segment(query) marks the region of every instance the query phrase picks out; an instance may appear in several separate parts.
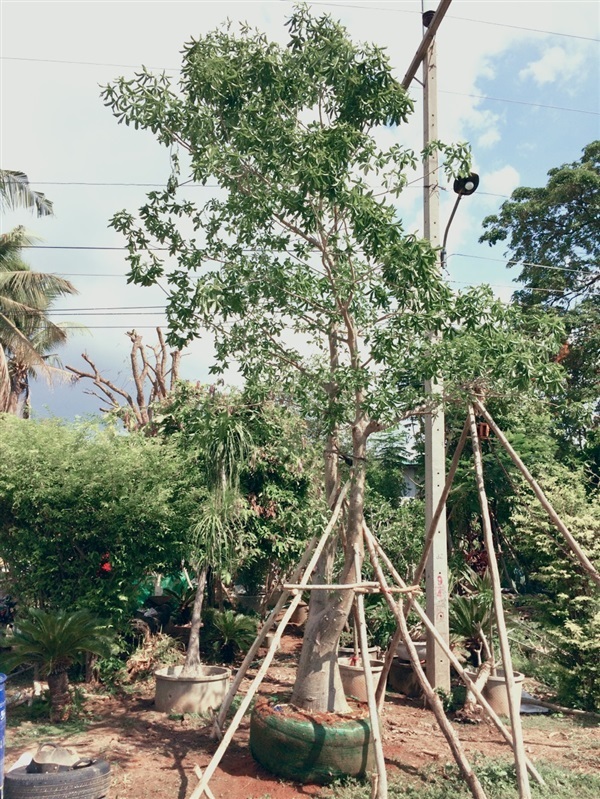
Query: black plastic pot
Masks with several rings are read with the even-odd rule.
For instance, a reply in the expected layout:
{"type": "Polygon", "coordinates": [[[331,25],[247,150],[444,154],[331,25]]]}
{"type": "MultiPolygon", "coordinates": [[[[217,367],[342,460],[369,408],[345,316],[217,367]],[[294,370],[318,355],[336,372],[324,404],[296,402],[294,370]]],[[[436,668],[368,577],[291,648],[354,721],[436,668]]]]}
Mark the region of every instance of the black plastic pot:
{"type": "Polygon", "coordinates": [[[49,773],[28,773],[25,766],[14,769],[5,775],[4,784],[4,799],[104,799],[108,794],[111,779],[110,772],[110,764],[103,760],[98,760],[89,765],[68,771],[49,773]]]}

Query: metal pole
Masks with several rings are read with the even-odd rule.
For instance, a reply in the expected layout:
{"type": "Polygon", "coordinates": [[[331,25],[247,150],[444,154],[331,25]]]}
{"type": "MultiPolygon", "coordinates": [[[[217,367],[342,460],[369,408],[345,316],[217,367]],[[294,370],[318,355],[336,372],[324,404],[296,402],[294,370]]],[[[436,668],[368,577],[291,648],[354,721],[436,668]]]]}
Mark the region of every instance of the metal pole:
{"type": "MultiPolygon", "coordinates": [[[[448,593],[448,574],[445,507],[444,506],[434,533],[426,567],[426,581],[427,615],[443,639],[449,642],[448,593]]],[[[433,413],[425,415],[425,529],[429,528],[445,485],[445,417],[441,404],[433,413]]],[[[438,138],[437,113],[437,79],[435,38],[432,38],[423,61],[424,131],[424,148],[438,138]]],[[[424,216],[424,234],[434,248],[440,248],[439,214],[438,155],[435,151],[425,159],[424,216]]],[[[450,664],[446,655],[433,636],[428,631],[427,644],[427,675],[432,688],[450,691],[450,664]]],[[[425,391],[441,401],[443,386],[440,380],[426,381],[425,391]]]]}

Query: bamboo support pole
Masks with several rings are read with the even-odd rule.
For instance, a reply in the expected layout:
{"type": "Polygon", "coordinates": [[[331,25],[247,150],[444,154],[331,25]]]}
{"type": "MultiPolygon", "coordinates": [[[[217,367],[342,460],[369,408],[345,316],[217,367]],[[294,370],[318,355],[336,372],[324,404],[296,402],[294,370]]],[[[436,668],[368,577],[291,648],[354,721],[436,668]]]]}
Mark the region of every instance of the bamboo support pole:
{"type": "MultiPolygon", "coordinates": [[[[366,691],[377,772],[377,776],[373,794],[374,799],[388,799],[388,790],[387,777],[379,719],[378,710],[375,695],[375,689],[368,645],[367,632],[364,604],[364,595],[357,595],[356,600],[356,622],[358,622],[358,629],[360,649],[365,677],[366,691]]],[[[355,557],[356,579],[360,581],[360,557],[357,544],[355,546],[355,557]]]]}
{"type": "Polygon", "coordinates": [[[431,686],[420,663],[414,643],[410,637],[406,620],[403,612],[397,608],[391,594],[387,589],[387,581],[379,563],[370,533],[363,524],[364,538],[371,560],[374,569],[381,584],[383,593],[401,629],[413,669],[441,730],[448,743],[457,764],[475,799],[488,799],[480,783],[467,758],[461,743],[456,733],[445,714],[440,699],[431,686]]]}
{"type": "Polygon", "coordinates": [[[600,585],[600,574],[558,515],[540,487],[489,413],[481,401],[475,401],[476,408],[486,420],[505,449],[532,489],[551,520],[564,537],[572,551],[584,569],[597,585],[600,585]]]}
{"type": "MultiPolygon", "coordinates": [[[[384,657],[384,665],[381,673],[376,691],[376,699],[379,711],[382,712],[385,699],[385,692],[388,678],[393,662],[398,645],[402,639],[402,632],[399,626],[398,626],[389,644],[384,657]]],[[[399,612],[403,612],[402,604],[400,602],[399,612]]]]}
{"type": "MultiPolygon", "coordinates": [[[[216,797],[207,785],[204,790],[205,796],[206,794],[207,799],[216,799],[216,797]]],[[[203,773],[200,767],[196,764],[194,767],[194,771],[199,780],[202,780],[203,776],[203,773]]]]}
{"type": "Polygon", "coordinates": [[[495,551],[487,498],[484,481],[482,460],[475,415],[472,405],[469,405],[469,419],[477,485],[481,509],[485,545],[493,591],[494,608],[506,685],[513,738],[513,744],[517,781],[520,799],[531,799],[531,794],[526,765],[526,759],[520,713],[520,698],[515,695],[515,682],[502,600],[500,575],[495,551]]]}
{"type": "Polygon", "coordinates": [[[425,570],[428,557],[438,524],[440,518],[449,494],[458,466],[459,460],[468,436],[469,428],[469,421],[467,417],[460,438],[457,444],[443,490],[439,498],[438,503],[432,518],[425,538],[423,551],[419,562],[415,570],[412,580],[413,584],[419,584],[425,570]]]}
{"type": "MultiPolygon", "coordinates": [[[[481,692],[470,678],[452,650],[437,630],[419,603],[414,600],[413,607],[420,619],[436,640],[465,684],[468,690],[473,693],[497,729],[509,745],[513,747],[513,739],[510,732],[499,717],[491,707],[481,692]]],[[[398,574],[377,540],[365,526],[365,537],[371,541],[377,554],[383,561],[395,580],[404,586],[404,582],[398,574]]],[[[543,787],[546,783],[531,762],[527,759],[527,767],[531,776],[543,787]]]]}
{"type": "MultiPolygon", "coordinates": [[[[330,584],[313,584],[305,586],[300,584],[285,583],[280,586],[285,590],[292,592],[304,591],[325,590],[329,591],[353,589],[357,592],[368,593],[379,593],[380,587],[377,582],[365,582],[330,584]]],[[[388,589],[395,593],[421,593],[420,586],[409,586],[404,589],[395,586],[388,589]]]]}
{"type": "MultiPolygon", "coordinates": [[[[258,671],[224,735],[204,772],[202,780],[188,799],[200,799],[234,735],[259,686],[267,672],[278,646],[284,629],[301,599],[301,594],[298,594],[292,601],[278,625],[272,642],[258,671]]],[[[339,516],[348,487],[347,482],[340,491],[329,521],[312,555],[301,580],[301,584],[307,584],[339,516]]]]}

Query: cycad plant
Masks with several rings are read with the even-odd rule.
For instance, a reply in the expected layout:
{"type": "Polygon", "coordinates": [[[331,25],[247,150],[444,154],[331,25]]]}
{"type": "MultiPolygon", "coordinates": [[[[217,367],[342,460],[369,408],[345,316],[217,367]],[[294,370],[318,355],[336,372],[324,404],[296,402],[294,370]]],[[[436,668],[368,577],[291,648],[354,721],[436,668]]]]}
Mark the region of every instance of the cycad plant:
{"type": "Polygon", "coordinates": [[[68,720],[72,704],[69,689],[68,669],[88,652],[103,657],[110,655],[112,637],[105,624],[86,610],[71,612],[61,610],[56,612],[31,609],[28,617],[20,620],[13,636],[9,639],[11,651],[4,654],[1,661],[3,669],[9,671],[23,664],[39,667],[40,676],[47,678],[50,696],[51,720],[55,722],[68,720]]]}
{"type": "Polygon", "coordinates": [[[256,638],[257,630],[256,621],[249,617],[229,609],[222,611],[214,610],[210,615],[210,626],[207,636],[208,641],[216,655],[225,663],[232,663],[238,652],[248,650],[256,638]]]}
{"type": "Polygon", "coordinates": [[[470,569],[464,569],[459,578],[458,585],[462,593],[456,594],[451,598],[449,612],[451,633],[461,639],[474,665],[480,666],[483,660],[489,659],[490,654],[493,660],[493,630],[494,622],[493,593],[491,579],[487,570],[482,576],[470,569]]]}

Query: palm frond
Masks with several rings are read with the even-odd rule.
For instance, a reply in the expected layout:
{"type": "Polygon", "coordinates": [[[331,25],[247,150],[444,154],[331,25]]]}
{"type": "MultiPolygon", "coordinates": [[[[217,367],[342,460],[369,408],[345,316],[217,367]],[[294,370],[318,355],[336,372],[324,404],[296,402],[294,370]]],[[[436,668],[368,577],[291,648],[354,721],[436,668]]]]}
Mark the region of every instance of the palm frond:
{"type": "Polygon", "coordinates": [[[11,670],[23,664],[38,665],[43,676],[65,670],[87,652],[103,657],[110,655],[112,638],[106,625],[87,611],[82,610],[69,613],[65,611],[49,612],[31,608],[28,617],[19,621],[19,625],[11,639],[11,651],[1,657],[2,668],[11,670]]]}
{"type": "Polygon", "coordinates": [[[53,204],[43,193],[34,191],[30,186],[28,176],[23,172],[7,170],[0,170],[0,198],[2,211],[21,207],[34,211],[39,218],[53,214],[53,204]]]}

